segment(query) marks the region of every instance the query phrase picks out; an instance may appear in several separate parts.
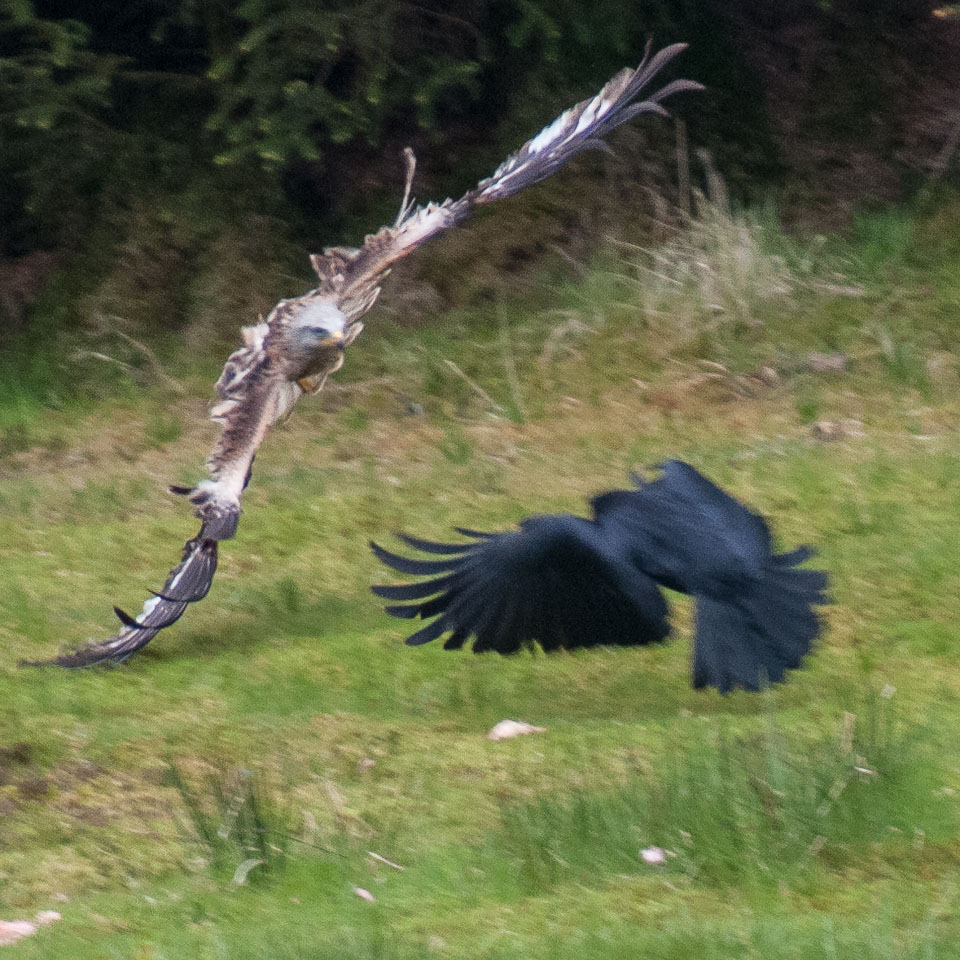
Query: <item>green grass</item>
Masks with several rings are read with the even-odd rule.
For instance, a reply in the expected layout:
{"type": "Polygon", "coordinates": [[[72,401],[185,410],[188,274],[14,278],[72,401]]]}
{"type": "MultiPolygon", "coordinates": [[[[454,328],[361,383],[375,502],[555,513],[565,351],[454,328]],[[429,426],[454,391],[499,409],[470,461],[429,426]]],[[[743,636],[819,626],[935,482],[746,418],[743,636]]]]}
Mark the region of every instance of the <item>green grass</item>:
{"type": "Polygon", "coordinates": [[[0,452],[0,920],[58,908],[64,920],[15,946],[18,957],[132,958],[518,958],[959,957],[960,805],[960,470],[956,242],[960,209],[946,205],[924,216],[896,211],[861,219],[850,237],[807,242],[780,237],[768,216],[711,221],[660,251],[664,287],[638,295],[641,256],[619,248],[592,266],[582,283],[551,275],[493,309],[462,307],[428,330],[372,322],[329,391],[302,406],[261,450],[238,538],[225,546],[212,594],[123,668],[70,673],[13,666],[109,629],[111,603],[134,609],[161,582],[196,523],[163,486],[196,478],[214,429],[201,422],[216,358],[184,357],[168,369],[188,393],[116,391],[90,414],[82,406],[4,417],[24,428],[0,452]],[[685,458],[771,519],[778,541],[815,544],[832,579],[827,631],[805,670],[762,696],[693,691],[689,686],[690,603],[676,599],[674,642],[659,648],[498,659],[402,646],[403,627],[385,617],[367,588],[387,576],[365,546],[397,529],[444,537],[454,524],[501,528],[536,510],[584,510],[586,497],[667,456],[685,458]],[[546,733],[492,744],[485,731],[507,716],[546,726],[546,733]],[[810,350],[845,352],[846,373],[812,373],[804,359],[810,350]],[[705,296],[746,287],[749,314],[712,310],[705,296]],[[655,844],[673,853],[661,867],[644,863],[640,851],[655,844]],[[841,424],[836,441],[815,439],[816,421],[841,424]]]}
{"type": "Polygon", "coordinates": [[[858,722],[866,726],[866,735],[857,730],[858,715],[847,714],[845,733],[820,741],[793,743],[776,727],[773,709],[770,728],[760,733],[732,733],[724,721],[707,728],[695,723],[654,779],[639,776],[607,792],[585,788],[564,799],[551,796],[508,806],[503,813],[506,855],[518,865],[526,892],[533,894],[565,879],[585,880],[606,873],[635,873],[642,868],[640,848],[657,845],[670,852],[662,874],[718,887],[737,886],[742,890],[786,884],[810,890],[826,859],[834,868],[855,866],[886,829],[902,836],[907,848],[916,836],[948,842],[954,825],[950,802],[939,792],[937,775],[916,749],[916,741],[926,738],[920,730],[893,735],[883,701],[870,703],[858,722]]]}

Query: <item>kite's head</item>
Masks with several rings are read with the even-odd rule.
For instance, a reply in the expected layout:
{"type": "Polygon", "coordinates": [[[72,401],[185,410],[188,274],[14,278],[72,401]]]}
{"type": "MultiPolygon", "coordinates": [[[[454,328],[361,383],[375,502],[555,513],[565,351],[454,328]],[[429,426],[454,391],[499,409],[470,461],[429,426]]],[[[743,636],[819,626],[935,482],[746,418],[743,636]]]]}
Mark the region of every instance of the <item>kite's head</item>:
{"type": "Polygon", "coordinates": [[[332,303],[314,302],[305,306],[290,322],[289,330],[291,339],[298,345],[318,349],[342,349],[345,344],[345,337],[348,320],[344,313],[332,303]]]}
{"type": "Polygon", "coordinates": [[[289,320],[285,334],[286,348],[294,367],[303,370],[325,367],[341,358],[347,342],[347,316],[333,304],[321,302],[310,302],[289,320]]]}

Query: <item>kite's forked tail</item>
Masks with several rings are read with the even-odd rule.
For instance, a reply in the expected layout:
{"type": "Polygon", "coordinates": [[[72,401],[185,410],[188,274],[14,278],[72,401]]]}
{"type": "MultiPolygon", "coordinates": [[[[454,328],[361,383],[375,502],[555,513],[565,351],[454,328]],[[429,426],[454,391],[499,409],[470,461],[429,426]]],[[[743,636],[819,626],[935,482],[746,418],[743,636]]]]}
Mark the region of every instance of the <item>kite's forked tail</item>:
{"type": "Polygon", "coordinates": [[[146,645],[161,630],[175,623],[182,615],[189,604],[203,599],[210,589],[217,566],[218,554],[218,540],[223,532],[228,530],[231,537],[236,528],[236,518],[229,527],[229,517],[222,521],[204,521],[198,535],[186,543],[181,561],[170,573],[162,589],[147,600],[139,614],[134,618],[118,607],[113,607],[123,626],[117,634],[102,642],[90,644],[48,660],[20,662],[19,666],[45,666],[54,665],[69,668],[87,667],[107,663],[119,663],[146,645]]]}

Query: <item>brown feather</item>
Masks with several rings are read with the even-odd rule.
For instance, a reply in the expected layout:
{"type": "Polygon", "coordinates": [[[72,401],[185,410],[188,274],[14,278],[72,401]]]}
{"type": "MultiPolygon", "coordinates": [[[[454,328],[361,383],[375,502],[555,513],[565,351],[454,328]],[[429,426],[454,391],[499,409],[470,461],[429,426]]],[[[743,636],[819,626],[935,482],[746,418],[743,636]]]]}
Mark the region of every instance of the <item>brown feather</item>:
{"type": "Polygon", "coordinates": [[[359,320],[373,305],[392,264],[417,249],[422,243],[466,218],[475,206],[506,197],[553,174],[578,152],[600,146],[604,135],[639,112],[665,112],[659,102],[665,97],[684,90],[702,89],[691,81],[673,81],[640,103],[635,100],[655,75],[686,46],[677,43],[652,55],[650,45],[636,70],[624,69],[612,78],[598,94],[571,107],[509,157],[488,177],[458,200],[431,203],[406,213],[406,201],[399,222],[367,237],[360,249],[332,248],[310,258],[320,281],[318,293],[333,297],[351,322],[359,320]]]}
{"type": "Polygon", "coordinates": [[[215,480],[228,465],[247,457],[251,460],[278,412],[277,390],[286,381],[277,372],[268,355],[264,354],[256,362],[244,379],[242,391],[226,400],[230,409],[224,409],[224,404],[218,404],[217,408],[222,410],[223,429],[206,463],[215,480]]]}

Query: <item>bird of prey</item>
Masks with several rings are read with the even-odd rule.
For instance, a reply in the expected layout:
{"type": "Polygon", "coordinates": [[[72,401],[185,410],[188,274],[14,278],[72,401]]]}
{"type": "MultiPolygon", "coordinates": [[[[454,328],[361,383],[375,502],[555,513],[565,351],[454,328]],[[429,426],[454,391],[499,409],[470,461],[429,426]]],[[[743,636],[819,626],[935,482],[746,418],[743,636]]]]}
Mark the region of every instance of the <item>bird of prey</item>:
{"type": "Polygon", "coordinates": [[[599,645],[641,645],[664,640],[669,632],[661,586],[694,596],[696,608],[692,680],[694,687],[714,686],[724,693],[738,687],[753,691],[783,680],[788,669],[798,668],[821,627],[813,605],[826,603],[827,576],[822,571],[797,567],[813,554],[806,546],[787,553],[773,553],[767,523],[682,461],[667,461],[657,479],[647,482],[634,474],[636,489],[610,491],[592,499],[593,520],[565,514],[529,517],[515,530],[495,534],[457,528],[469,541],[445,544],[397,534],[408,546],[444,559],[425,560],[396,555],[371,542],[377,558],[401,573],[432,576],[419,582],[372,587],[377,596],[400,603],[385,607],[395,617],[434,619],[405,640],[410,645],[424,644],[447,634],[444,649],[459,649],[473,636],[473,650],[508,654],[537,642],[547,651],[599,645]]]}
{"type": "Polygon", "coordinates": [[[104,662],[121,662],[178,619],[189,604],[206,596],[216,570],[219,541],[233,537],[239,523],[241,495],[250,477],[253,459],[271,426],[289,413],[301,395],[319,393],[327,377],[343,364],[344,350],[363,329],[361,318],[373,307],[390,266],[436,235],[462,221],[477,207],[509,196],[552,175],[582,150],[604,147],[603,136],[640,113],[667,113],[660,102],[674,93],[702,89],[699,83],[676,79],[640,100],[649,82],[687,45],[675,44],[652,55],[649,46],[638,68],[622,70],[595,96],[572,107],[506,159],[495,172],[459,199],[414,207],[408,196],[414,168],[412,153],[408,151],[407,187],[396,222],[367,237],[359,249],[335,247],[310,258],[320,284],[301,297],[279,301],[263,322],[242,329],[244,345],[230,356],[216,385],[218,400],[211,409],[211,418],[223,425],[221,434],[208,459],[210,478],[191,488],[170,488],[189,497],[202,524],[198,534],[185,545],[183,556],[160,591],[147,601],[136,618],[115,607],[123,626],[115,636],[43,662],[77,668],[104,662]]]}

